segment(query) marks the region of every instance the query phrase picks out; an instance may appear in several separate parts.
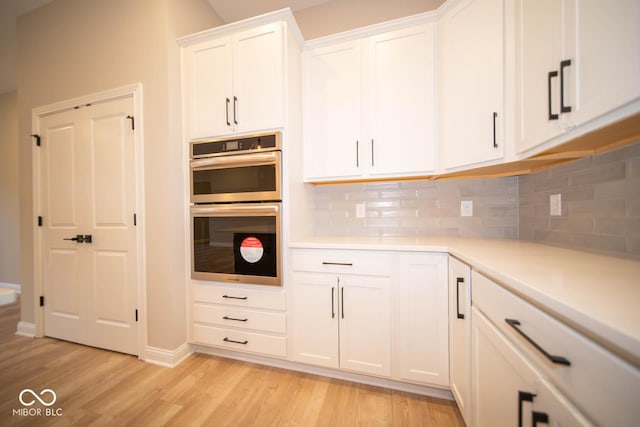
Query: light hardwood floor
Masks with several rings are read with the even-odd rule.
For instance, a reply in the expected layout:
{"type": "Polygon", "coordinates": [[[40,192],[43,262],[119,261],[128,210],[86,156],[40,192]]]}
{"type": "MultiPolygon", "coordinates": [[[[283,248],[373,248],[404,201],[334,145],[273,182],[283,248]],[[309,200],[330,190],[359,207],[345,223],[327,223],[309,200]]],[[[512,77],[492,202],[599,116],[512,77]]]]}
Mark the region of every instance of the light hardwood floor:
{"type": "MultiPolygon", "coordinates": [[[[79,426],[165,426],[444,426],[464,426],[460,416],[453,402],[412,394],[200,354],[192,355],[176,368],[164,368],[142,362],[134,357],[48,338],[34,339],[15,335],[19,314],[19,303],[0,307],[0,426],[24,425],[79,426]],[[39,392],[48,388],[57,393],[57,400],[51,408],[62,415],[55,417],[13,415],[14,410],[24,408],[19,401],[19,393],[26,388],[39,392]]],[[[47,409],[37,402],[31,408],[47,409]]]]}

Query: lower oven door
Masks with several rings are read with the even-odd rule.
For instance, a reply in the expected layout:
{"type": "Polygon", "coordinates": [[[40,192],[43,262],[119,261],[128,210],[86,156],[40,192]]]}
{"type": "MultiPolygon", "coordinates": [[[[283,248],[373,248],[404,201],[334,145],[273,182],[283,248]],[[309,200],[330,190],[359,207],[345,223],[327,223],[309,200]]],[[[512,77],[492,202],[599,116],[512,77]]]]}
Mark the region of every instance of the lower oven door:
{"type": "Polygon", "coordinates": [[[268,204],[239,204],[196,206],[191,207],[192,267],[192,279],[239,283],[281,286],[281,236],[280,231],[281,203],[270,203],[268,204]]]}

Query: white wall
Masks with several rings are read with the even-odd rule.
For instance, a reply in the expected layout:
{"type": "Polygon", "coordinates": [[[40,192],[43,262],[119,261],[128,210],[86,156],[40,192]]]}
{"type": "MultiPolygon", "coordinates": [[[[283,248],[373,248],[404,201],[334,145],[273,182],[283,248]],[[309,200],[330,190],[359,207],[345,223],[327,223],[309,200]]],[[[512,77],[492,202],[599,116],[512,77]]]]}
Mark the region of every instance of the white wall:
{"type": "Polygon", "coordinates": [[[0,283],[20,284],[19,232],[19,186],[18,153],[17,99],[16,91],[3,94],[0,94],[0,283]]]}
{"type": "Polygon", "coordinates": [[[178,49],[175,37],[219,25],[221,21],[204,0],[58,0],[18,19],[18,98],[20,189],[20,212],[24,220],[20,226],[21,250],[21,281],[24,293],[21,314],[22,322],[35,322],[35,306],[27,302],[35,300],[33,289],[33,220],[38,213],[33,212],[31,155],[34,145],[31,140],[31,110],[36,107],[139,82],[143,84],[145,191],[146,227],[148,344],[163,349],[175,349],[186,341],[186,328],[183,249],[184,215],[182,185],[181,132],[178,49]]]}

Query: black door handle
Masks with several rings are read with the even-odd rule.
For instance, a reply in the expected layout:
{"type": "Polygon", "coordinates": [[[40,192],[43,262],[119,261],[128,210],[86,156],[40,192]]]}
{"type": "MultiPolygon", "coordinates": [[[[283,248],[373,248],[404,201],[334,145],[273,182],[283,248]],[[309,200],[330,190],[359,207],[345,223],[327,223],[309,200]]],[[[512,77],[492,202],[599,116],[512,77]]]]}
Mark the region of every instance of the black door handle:
{"type": "Polygon", "coordinates": [[[533,402],[533,400],[536,395],[532,393],[522,391],[518,391],[518,427],[522,427],[522,421],[523,409],[522,405],[525,401],[529,402],[533,402]]]}
{"type": "Polygon", "coordinates": [[[457,318],[459,319],[463,319],[465,318],[464,314],[460,313],[459,304],[459,287],[460,283],[464,283],[464,278],[458,277],[456,279],[456,304],[457,318]]]}
{"type": "Polygon", "coordinates": [[[552,71],[548,73],[548,120],[558,120],[559,117],[558,114],[553,114],[552,111],[552,92],[551,83],[553,78],[558,76],[558,71],[552,71]]]}
{"type": "Polygon", "coordinates": [[[227,126],[230,126],[231,124],[229,120],[229,109],[230,99],[228,98],[226,98],[226,122],[227,126]]]}
{"type": "Polygon", "coordinates": [[[90,243],[88,244],[92,243],[92,235],[84,235],[84,243],[90,243]]]}
{"type": "Polygon", "coordinates": [[[549,424],[549,419],[548,414],[541,412],[532,411],[532,415],[533,427],[535,427],[540,423],[549,424]]]}
{"type": "Polygon", "coordinates": [[[572,111],[571,106],[566,106],[564,102],[564,68],[571,66],[571,59],[561,61],[560,66],[560,113],[567,113],[572,111]]]}
{"type": "Polygon", "coordinates": [[[85,240],[84,236],[79,234],[72,238],[63,238],[63,240],[71,241],[75,241],[79,243],[83,243],[85,240]]]}
{"type": "Polygon", "coordinates": [[[497,112],[493,112],[493,147],[496,148],[498,147],[496,137],[496,120],[498,116],[498,114],[497,112]]]}

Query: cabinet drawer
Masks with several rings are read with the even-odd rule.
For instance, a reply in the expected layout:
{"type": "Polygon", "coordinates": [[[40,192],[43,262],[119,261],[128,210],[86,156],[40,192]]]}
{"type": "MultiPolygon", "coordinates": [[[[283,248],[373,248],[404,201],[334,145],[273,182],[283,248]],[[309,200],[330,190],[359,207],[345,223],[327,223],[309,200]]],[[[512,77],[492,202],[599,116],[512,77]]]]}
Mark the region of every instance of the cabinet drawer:
{"type": "Polygon", "coordinates": [[[198,302],[220,304],[244,307],[277,310],[286,310],[286,298],[284,292],[280,289],[271,291],[267,290],[239,287],[225,287],[221,286],[196,284],[192,284],[192,302],[198,302]]]}
{"type": "Polygon", "coordinates": [[[210,326],[198,325],[193,325],[193,343],[224,348],[237,351],[244,351],[264,354],[269,356],[282,357],[286,357],[286,338],[283,336],[275,336],[252,332],[241,331],[210,326]]]}
{"type": "Polygon", "coordinates": [[[271,312],[259,311],[237,307],[229,306],[212,305],[196,303],[193,306],[193,321],[196,322],[222,326],[226,326],[238,328],[277,333],[286,333],[286,318],[284,312],[271,312]]]}
{"type": "Polygon", "coordinates": [[[299,250],[294,250],[292,256],[292,265],[294,271],[301,271],[331,273],[368,275],[379,276],[390,276],[391,272],[391,257],[388,253],[341,250],[309,250],[301,249],[299,250]]]}
{"type": "Polygon", "coordinates": [[[637,403],[637,398],[640,394],[640,371],[610,352],[544,312],[478,273],[474,272],[472,279],[473,287],[472,304],[486,315],[540,370],[550,381],[568,397],[586,414],[598,424],[604,425],[627,426],[635,425],[640,417],[640,407],[637,403]],[[548,354],[565,358],[570,365],[551,362],[545,355],[519,333],[514,326],[524,333],[548,354]],[[506,319],[512,319],[520,323],[513,326],[507,323],[506,319]]]}

